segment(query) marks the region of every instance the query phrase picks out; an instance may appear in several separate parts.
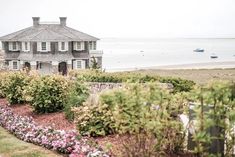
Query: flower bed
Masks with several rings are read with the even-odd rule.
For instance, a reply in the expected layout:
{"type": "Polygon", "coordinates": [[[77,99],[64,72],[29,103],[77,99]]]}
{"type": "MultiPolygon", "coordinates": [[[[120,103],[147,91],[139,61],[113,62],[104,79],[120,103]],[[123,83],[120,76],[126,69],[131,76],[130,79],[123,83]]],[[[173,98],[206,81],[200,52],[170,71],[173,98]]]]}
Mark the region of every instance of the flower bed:
{"type": "Polygon", "coordinates": [[[10,108],[6,107],[0,106],[0,125],[16,136],[18,138],[22,140],[42,146],[48,149],[51,149],[60,152],[60,153],[69,154],[70,157],[86,157],[84,156],[91,157],[108,157],[108,155],[103,152],[100,148],[93,147],[87,144],[88,140],[87,138],[80,138],[78,141],[76,131],[69,131],[57,130],[50,128],[52,127],[47,127],[38,125],[33,121],[32,117],[20,116],[13,114],[12,110],[10,108]]]}

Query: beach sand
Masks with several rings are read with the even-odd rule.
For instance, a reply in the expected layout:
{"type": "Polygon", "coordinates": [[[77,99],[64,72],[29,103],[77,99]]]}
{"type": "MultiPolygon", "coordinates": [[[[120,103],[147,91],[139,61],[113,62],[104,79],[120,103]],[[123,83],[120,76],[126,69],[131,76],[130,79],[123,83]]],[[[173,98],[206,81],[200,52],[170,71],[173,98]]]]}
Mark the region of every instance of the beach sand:
{"type": "Polygon", "coordinates": [[[163,76],[167,76],[178,77],[195,81],[196,83],[203,84],[207,83],[213,80],[223,80],[234,81],[235,83],[235,61],[230,61],[232,62],[220,62],[206,63],[190,64],[180,65],[162,66],[145,68],[137,70],[138,71],[142,73],[158,75],[163,76]]]}

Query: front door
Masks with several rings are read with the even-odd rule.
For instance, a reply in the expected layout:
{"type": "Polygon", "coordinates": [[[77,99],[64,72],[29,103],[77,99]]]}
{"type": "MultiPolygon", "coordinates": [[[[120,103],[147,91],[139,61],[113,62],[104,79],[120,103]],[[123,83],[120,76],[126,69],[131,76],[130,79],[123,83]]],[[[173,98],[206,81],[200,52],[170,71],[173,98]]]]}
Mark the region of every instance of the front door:
{"type": "Polygon", "coordinates": [[[61,62],[60,64],[59,62],[58,69],[59,73],[63,75],[67,75],[67,66],[66,62],[61,62]]]}

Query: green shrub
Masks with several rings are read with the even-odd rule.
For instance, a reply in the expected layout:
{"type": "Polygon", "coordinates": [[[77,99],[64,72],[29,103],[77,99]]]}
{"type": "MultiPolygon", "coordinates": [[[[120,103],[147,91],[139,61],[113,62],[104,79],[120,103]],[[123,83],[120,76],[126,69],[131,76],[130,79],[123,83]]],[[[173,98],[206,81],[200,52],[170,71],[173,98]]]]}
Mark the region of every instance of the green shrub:
{"type": "Polygon", "coordinates": [[[7,76],[8,76],[6,72],[0,72],[0,98],[2,98],[6,97],[4,90],[5,88],[5,84],[7,76]]]}
{"type": "Polygon", "coordinates": [[[196,146],[194,152],[199,156],[210,156],[210,152],[209,147],[213,140],[224,140],[226,147],[225,152],[217,152],[220,154],[213,154],[216,156],[233,156],[234,152],[235,138],[234,126],[235,122],[235,92],[234,94],[235,88],[235,83],[227,82],[216,81],[211,83],[206,86],[199,87],[192,91],[191,95],[191,99],[195,102],[194,110],[195,114],[195,119],[193,135],[193,141],[195,141],[196,146]],[[216,127],[220,132],[213,130],[213,133],[210,127],[216,127]]]}
{"type": "Polygon", "coordinates": [[[22,72],[11,72],[7,74],[6,74],[3,80],[1,80],[1,85],[3,90],[2,90],[7,99],[10,104],[22,103],[26,101],[25,100],[23,96],[24,87],[28,85],[29,83],[30,77],[28,77],[26,73],[22,72]]]}
{"type": "Polygon", "coordinates": [[[34,110],[35,111],[39,113],[46,113],[58,111],[63,109],[66,102],[66,97],[68,93],[69,81],[65,77],[57,75],[52,75],[50,76],[42,76],[34,77],[31,81],[29,85],[26,89],[26,95],[27,99],[30,103],[34,110]]]}
{"type": "Polygon", "coordinates": [[[84,84],[78,80],[72,83],[68,93],[68,95],[66,99],[66,102],[64,110],[66,118],[71,121],[75,120],[74,119],[74,112],[72,110],[73,107],[77,107],[81,106],[83,102],[87,99],[89,95],[88,90],[84,84]]]}
{"type": "MultiPolygon", "coordinates": [[[[182,124],[178,118],[178,114],[180,114],[183,106],[182,107],[181,101],[178,105],[179,100],[174,98],[174,96],[167,91],[158,88],[154,85],[142,86],[138,85],[128,86],[124,89],[114,90],[101,94],[100,99],[83,105],[75,109],[76,116],[75,117],[79,132],[84,135],[97,136],[106,135],[116,133],[133,136],[134,137],[141,137],[146,134],[146,137],[155,137],[154,146],[158,152],[163,152],[168,151],[173,152],[181,150],[183,146],[184,136],[183,128],[182,124]]],[[[139,139],[136,140],[140,142],[139,139]]]]}
{"type": "Polygon", "coordinates": [[[77,108],[74,109],[75,117],[75,121],[80,134],[83,135],[94,136],[92,137],[98,136],[102,136],[115,133],[115,124],[112,116],[113,116],[109,105],[99,103],[97,99],[98,99],[97,96],[93,95],[81,106],[77,108]]]}
{"type": "Polygon", "coordinates": [[[174,93],[181,92],[188,92],[192,90],[195,84],[196,83],[190,80],[187,80],[179,78],[166,77],[162,77],[159,81],[163,83],[171,83],[174,87],[173,93],[174,91],[174,93]]]}

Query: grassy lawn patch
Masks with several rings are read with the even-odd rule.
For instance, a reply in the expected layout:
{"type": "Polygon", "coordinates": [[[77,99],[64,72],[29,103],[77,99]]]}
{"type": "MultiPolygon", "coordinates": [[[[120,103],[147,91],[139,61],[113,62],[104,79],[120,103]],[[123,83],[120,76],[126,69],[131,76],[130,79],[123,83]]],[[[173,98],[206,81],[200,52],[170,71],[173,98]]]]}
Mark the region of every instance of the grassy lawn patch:
{"type": "Polygon", "coordinates": [[[1,127],[0,128],[0,157],[57,157],[62,156],[56,153],[30,143],[25,142],[18,139],[14,136],[9,133],[1,127]]]}

